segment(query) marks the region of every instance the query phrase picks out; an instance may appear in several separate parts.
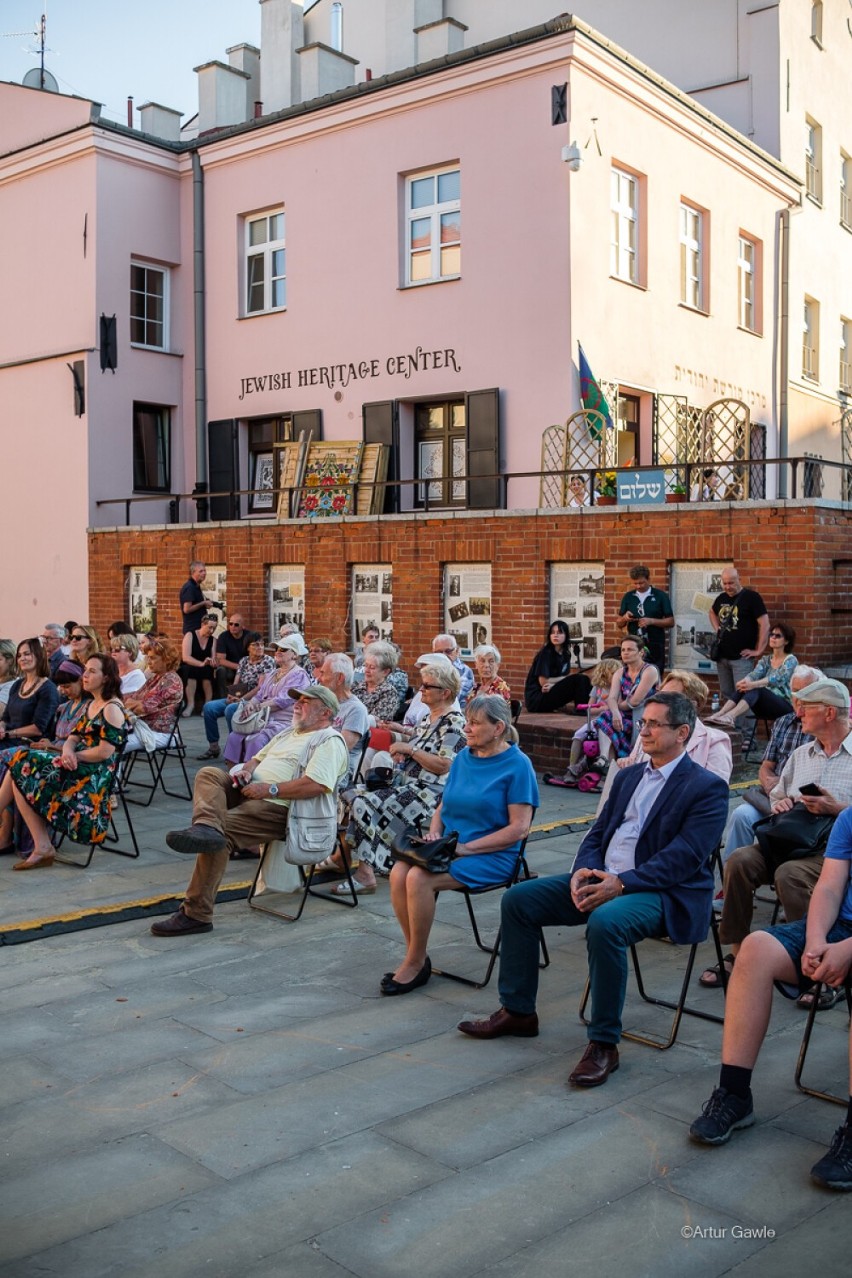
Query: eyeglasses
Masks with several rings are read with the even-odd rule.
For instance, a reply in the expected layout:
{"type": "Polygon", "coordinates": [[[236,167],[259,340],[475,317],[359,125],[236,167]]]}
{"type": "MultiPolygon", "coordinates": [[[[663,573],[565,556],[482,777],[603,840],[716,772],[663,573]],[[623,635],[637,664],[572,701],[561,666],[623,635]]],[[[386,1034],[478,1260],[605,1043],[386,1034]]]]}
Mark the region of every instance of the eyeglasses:
{"type": "Polygon", "coordinates": [[[231,621],[228,623],[229,627],[237,628],[241,628],[243,622],[231,621]]]}
{"type": "Polygon", "coordinates": [[[674,724],[667,721],[651,720],[645,718],[641,718],[637,720],[638,731],[655,731],[664,728],[676,728],[683,725],[678,724],[674,724]]]}
{"type": "Polygon", "coordinates": [[[110,652],[119,652],[123,650],[123,645],[119,644],[110,645],[110,652]]]}
{"type": "Polygon", "coordinates": [[[437,685],[425,683],[421,683],[420,688],[421,691],[434,690],[439,691],[443,690],[440,685],[437,685]]]}

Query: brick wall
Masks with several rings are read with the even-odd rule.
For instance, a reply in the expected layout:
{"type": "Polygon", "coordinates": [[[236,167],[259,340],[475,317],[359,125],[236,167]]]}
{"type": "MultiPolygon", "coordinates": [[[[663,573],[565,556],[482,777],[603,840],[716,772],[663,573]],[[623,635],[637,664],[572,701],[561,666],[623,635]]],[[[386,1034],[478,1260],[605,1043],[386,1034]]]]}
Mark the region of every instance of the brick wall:
{"type": "Polygon", "coordinates": [[[272,524],[239,523],[96,531],[90,534],[90,620],[99,630],[127,612],[127,572],[133,564],[157,564],[159,629],[178,637],[181,631],[178,595],[192,559],[228,564],[228,608],[241,610],[249,625],[267,630],[266,567],[270,564],[305,564],[307,635],[327,634],[344,648],[350,647],[349,594],[352,563],[390,562],[393,567],[394,633],[408,664],[443,626],[442,579],[445,562],[490,562],[492,566],[492,633],[504,659],[502,672],[518,697],[533,653],[542,645],[548,625],[549,565],[553,561],[605,563],[605,641],[618,639],[613,620],[633,562],[647,563],[656,585],[666,585],[671,561],[736,562],[744,582],[759,589],[773,618],[786,620],[798,630],[797,655],[811,663],[828,664],[849,659],[849,610],[852,604],[852,513],[829,506],[751,503],[738,506],[671,506],[646,512],[603,510],[485,515],[415,516],[272,524]]]}

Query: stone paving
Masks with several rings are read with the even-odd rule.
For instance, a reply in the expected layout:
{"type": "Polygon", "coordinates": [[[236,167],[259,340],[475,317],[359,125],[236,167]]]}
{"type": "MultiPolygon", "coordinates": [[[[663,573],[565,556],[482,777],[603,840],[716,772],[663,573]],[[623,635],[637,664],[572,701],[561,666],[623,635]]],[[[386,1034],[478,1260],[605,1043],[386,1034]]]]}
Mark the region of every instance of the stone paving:
{"type": "MultiPolygon", "coordinates": [[[[213,933],[180,939],[155,939],[142,919],[3,947],[0,1107],[4,1137],[0,1213],[0,1278],[131,1276],[285,1278],[442,1278],[507,1274],[559,1278],[572,1271],[638,1275],[800,1275],[815,1259],[826,1276],[847,1271],[850,1200],[814,1187],[807,1175],[843,1116],[840,1108],[802,1096],[792,1085],[803,1015],[780,999],[756,1077],[757,1125],[718,1150],[690,1144],[686,1130],[715,1083],[721,1030],[714,1024],[688,1018],[668,1053],[625,1042],[620,1070],[600,1090],[571,1090],[565,1078],[586,1042],[577,1012],[586,972],[582,935],[554,928],[547,936],[552,962],[540,981],[541,1037],[476,1044],[456,1032],[456,1021],[497,1007],[496,984],[477,992],[438,977],[408,998],[381,998],[377,981],[402,955],[385,883],[354,910],[314,899],[294,926],[250,911],[243,900],[219,905],[213,933]]],[[[90,869],[12,875],[9,861],[0,862],[0,917],[8,924],[181,890],[190,864],[163,849],[162,832],[188,818],[188,803],[158,801],[136,821],[144,853],[137,863],[98,853],[90,869]]],[[[430,951],[436,964],[474,972],[485,965],[472,945],[462,900],[441,898],[430,951]]],[[[847,1018],[839,1007],[818,1020],[808,1075],[844,1093],[847,1018]]],[[[569,826],[531,841],[530,862],[539,874],[569,869],[583,829],[569,826]]],[[[676,991],[683,952],[649,941],[641,949],[649,987],[676,991]]],[[[590,811],[595,800],[544,788],[539,827],[590,811]]],[[[642,1004],[630,982],[625,1025],[660,1031],[666,1014],[642,1004]]],[[[716,1011],[722,995],[694,988],[695,1005],[716,1011]]],[[[498,893],[480,901],[485,920],[497,919],[498,893]]],[[[229,869],[232,881],[245,881],[250,862],[229,869]]],[[[201,735],[194,720],[187,733],[191,755],[201,735]]]]}

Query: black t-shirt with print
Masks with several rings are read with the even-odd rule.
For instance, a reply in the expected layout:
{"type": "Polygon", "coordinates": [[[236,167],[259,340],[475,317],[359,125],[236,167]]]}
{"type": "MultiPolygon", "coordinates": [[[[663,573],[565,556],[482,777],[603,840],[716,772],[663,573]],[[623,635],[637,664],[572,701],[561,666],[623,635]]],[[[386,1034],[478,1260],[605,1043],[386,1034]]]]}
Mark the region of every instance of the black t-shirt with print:
{"type": "Polygon", "coordinates": [[[759,631],[758,619],[768,612],[759,593],[748,588],[742,588],[733,598],[724,592],[718,595],[711,608],[719,620],[718,636],[720,643],[719,656],[724,659],[737,660],[743,651],[756,648],[759,631]]]}

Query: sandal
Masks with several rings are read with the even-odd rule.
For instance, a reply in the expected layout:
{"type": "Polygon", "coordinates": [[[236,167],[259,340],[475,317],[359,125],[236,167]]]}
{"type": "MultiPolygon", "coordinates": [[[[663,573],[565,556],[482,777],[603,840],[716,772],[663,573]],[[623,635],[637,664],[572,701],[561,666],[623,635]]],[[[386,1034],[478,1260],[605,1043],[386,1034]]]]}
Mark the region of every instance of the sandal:
{"type": "MultiPolygon", "coordinates": [[[[376,883],[368,885],[362,883],[356,879],[352,879],[352,885],[354,888],[356,895],[369,895],[376,893],[376,883]]],[[[345,880],[330,889],[333,894],[339,896],[346,896],[351,895],[349,885],[345,880]]]]}
{"type": "MultiPolygon", "coordinates": [[[[837,1003],[842,994],[842,989],[825,985],[821,989],[817,1001],[817,1011],[829,1010],[837,1003]]],[[[798,1008],[808,1011],[812,1008],[817,987],[813,985],[811,989],[801,994],[796,1003],[798,1008]]]]}
{"type": "Polygon", "coordinates": [[[345,870],[335,858],[332,854],[319,862],[315,865],[314,870],[315,876],[317,873],[324,874],[332,873],[342,877],[346,874],[345,870]]]}
{"type": "MultiPolygon", "coordinates": [[[[717,989],[723,987],[721,964],[718,964],[705,970],[699,978],[699,985],[705,988],[717,989]]],[[[730,953],[723,956],[724,969],[727,979],[729,979],[734,965],[736,956],[730,953]]]]}

